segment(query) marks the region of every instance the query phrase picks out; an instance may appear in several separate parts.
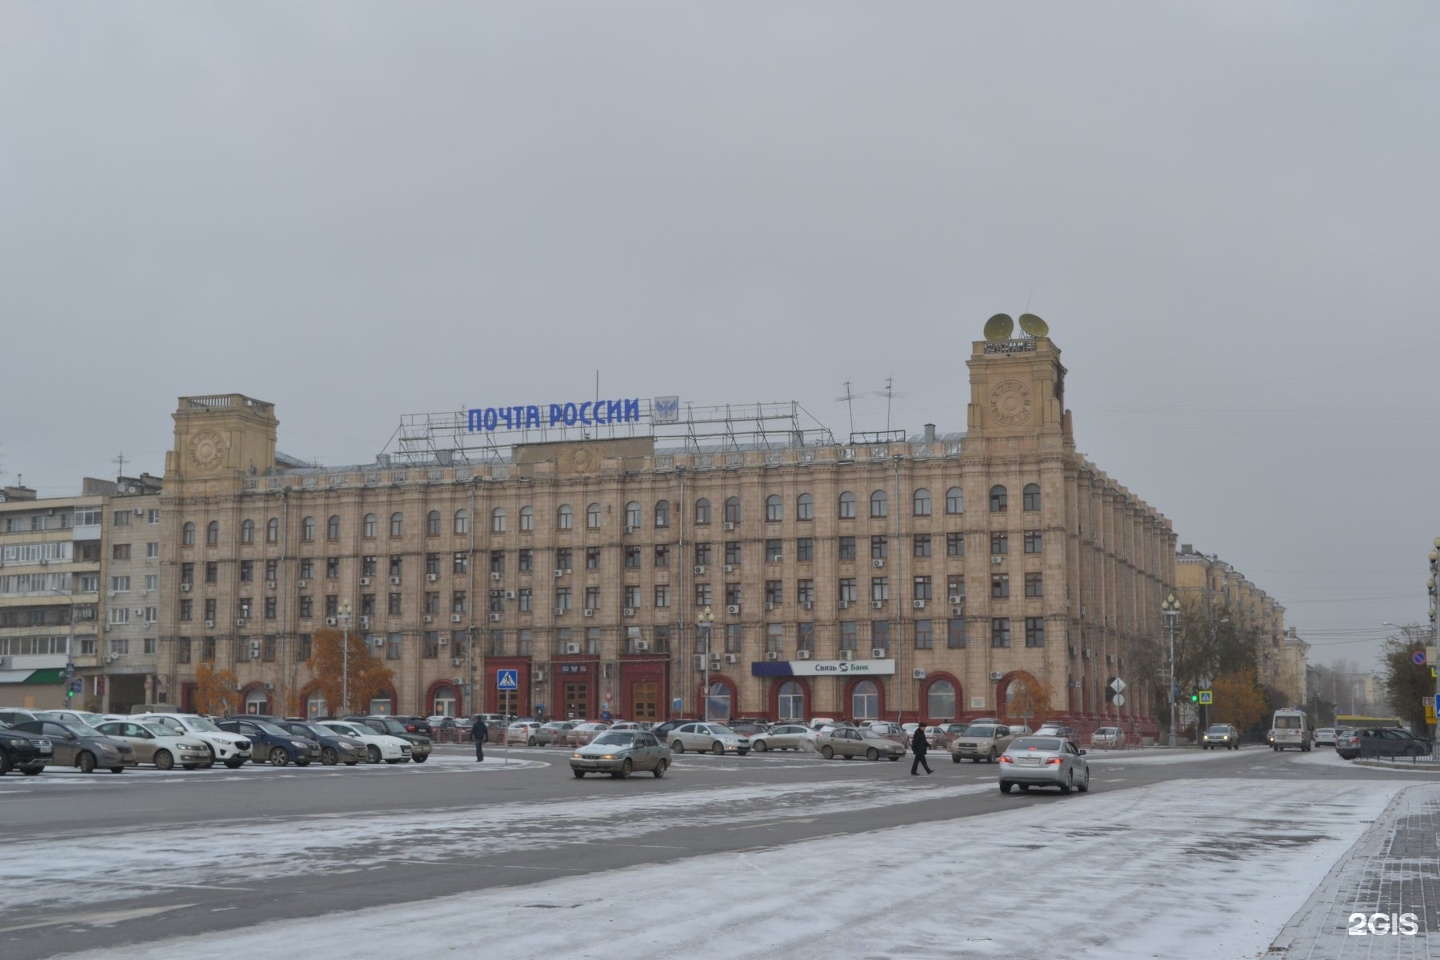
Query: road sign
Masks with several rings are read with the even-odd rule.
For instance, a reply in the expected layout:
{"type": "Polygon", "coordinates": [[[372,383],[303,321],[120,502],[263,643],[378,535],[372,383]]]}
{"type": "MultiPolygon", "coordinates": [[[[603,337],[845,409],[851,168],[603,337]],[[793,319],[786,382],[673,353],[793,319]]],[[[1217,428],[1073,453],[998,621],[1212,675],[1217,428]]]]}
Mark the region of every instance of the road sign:
{"type": "Polygon", "coordinates": [[[1112,702],[1116,706],[1123,706],[1125,699],[1123,694],[1116,694],[1113,698],[1112,702]]]}
{"type": "Polygon", "coordinates": [[[1424,666],[1427,661],[1426,653],[1422,650],[1417,650],[1412,655],[1412,662],[1418,666],[1424,666]]]}
{"type": "Polygon", "coordinates": [[[1109,685],[1110,689],[1114,691],[1117,694],[1122,693],[1127,686],[1122,678],[1116,677],[1109,685]]]}
{"type": "Polygon", "coordinates": [[[65,669],[65,676],[67,680],[73,679],[75,674],[75,666],[73,662],[67,662],[65,669]]]}
{"type": "Polygon", "coordinates": [[[72,692],[78,694],[83,692],[83,680],[80,678],[76,678],[71,680],[69,685],[72,692]]]}
{"type": "Polygon", "coordinates": [[[518,671],[514,669],[502,669],[497,672],[497,690],[506,691],[518,690],[518,671]]]}
{"type": "Polygon", "coordinates": [[[1213,704],[1213,691],[1209,690],[1199,690],[1199,703],[1203,705],[1213,704]]]}

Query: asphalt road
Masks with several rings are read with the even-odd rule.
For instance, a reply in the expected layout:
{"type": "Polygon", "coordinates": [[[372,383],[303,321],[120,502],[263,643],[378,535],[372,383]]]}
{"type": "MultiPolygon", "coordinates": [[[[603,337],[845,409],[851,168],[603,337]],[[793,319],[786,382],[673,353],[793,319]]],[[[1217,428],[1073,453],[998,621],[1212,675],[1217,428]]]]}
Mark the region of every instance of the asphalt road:
{"type": "MultiPolygon", "coordinates": [[[[910,824],[969,818],[1028,805],[1055,805],[1056,817],[1083,816],[1085,796],[1038,792],[1002,796],[995,787],[996,768],[932,755],[933,775],[910,776],[909,762],[825,761],[812,754],[776,753],[739,758],[681,754],[665,779],[571,778],[564,751],[532,747],[488,751],[486,764],[476,764],[468,746],[439,745],[429,764],[304,769],[255,767],[167,773],[144,769],[87,775],[51,769],[35,779],[13,775],[0,780],[0,868],[8,894],[0,903],[0,958],[19,960],[305,917],[720,853],[732,853],[910,824]]],[[[1128,790],[1172,779],[1193,780],[1198,791],[1212,778],[1350,779],[1405,775],[1352,766],[1292,762],[1298,756],[1251,747],[1231,753],[1188,752],[1182,762],[1153,762],[1162,751],[1092,755],[1092,792],[1128,790]]]]}

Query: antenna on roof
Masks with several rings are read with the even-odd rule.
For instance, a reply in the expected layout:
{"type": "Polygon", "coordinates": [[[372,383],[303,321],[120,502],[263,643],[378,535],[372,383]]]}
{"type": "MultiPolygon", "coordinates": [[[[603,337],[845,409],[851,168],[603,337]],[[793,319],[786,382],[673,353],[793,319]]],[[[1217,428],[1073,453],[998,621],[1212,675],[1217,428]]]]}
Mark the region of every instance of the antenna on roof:
{"type": "Polygon", "coordinates": [[[842,397],[835,399],[838,401],[843,401],[847,402],[847,408],[849,412],[850,432],[854,434],[853,405],[852,401],[860,395],[853,394],[851,380],[844,381],[845,393],[842,397]]]}
{"type": "Polygon", "coordinates": [[[891,408],[893,397],[899,397],[904,398],[908,394],[901,392],[897,392],[893,390],[893,376],[886,378],[884,391],[875,391],[874,396],[884,396],[887,400],[887,408],[886,431],[889,432],[891,424],[891,408]]]}
{"type": "Polygon", "coordinates": [[[126,459],[122,450],[116,458],[112,458],[112,462],[117,464],[117,477],[125,475],[123,470],[126,459]]]}

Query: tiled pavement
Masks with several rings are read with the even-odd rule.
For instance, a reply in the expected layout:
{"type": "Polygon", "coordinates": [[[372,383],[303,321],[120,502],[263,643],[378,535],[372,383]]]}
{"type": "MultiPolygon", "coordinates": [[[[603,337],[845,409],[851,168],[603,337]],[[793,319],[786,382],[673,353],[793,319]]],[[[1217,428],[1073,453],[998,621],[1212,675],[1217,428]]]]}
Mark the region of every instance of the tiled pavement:
{"type": "Polygon", "coordinates": [[[1440,825],[1440,784],[1426,783],[1404,788],[1349,852],[1329,872],[1305,906],[1293,916],[1269,950],[1269,956],[1286,960],[1426,960],[1440,956],[1440,825]],[[1414,934],[1374,932],[1384,928],[1384,921],[1375,918],[1373,931],[1369,921],[1374,914],[1394,915],[1413,914],[1414,934]],[[1362,924],[1352,919],[1354,914],[1366,915],[1362,924]]]}

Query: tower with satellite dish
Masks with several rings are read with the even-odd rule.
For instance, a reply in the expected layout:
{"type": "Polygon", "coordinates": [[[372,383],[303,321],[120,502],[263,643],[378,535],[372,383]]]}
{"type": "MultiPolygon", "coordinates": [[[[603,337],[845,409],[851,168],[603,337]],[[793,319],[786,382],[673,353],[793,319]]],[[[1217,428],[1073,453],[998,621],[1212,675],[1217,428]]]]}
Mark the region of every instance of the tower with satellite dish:
{"type": "Polygon", "coordinates": [[[1069,413],[1064,409],[1064,379],[1066,371],[1060,361],[1060,352],[1049,336],[1049,325],[1039,316],[1026,312],[1019,317],[1020,336],[1015,336],[1015,319],[1002,312],[991,317],[983,327],[984,340],[975,342],[969,359],[971,398],[968,408],[967,450],[982,455],[1074,451],[1069,413]]]}

